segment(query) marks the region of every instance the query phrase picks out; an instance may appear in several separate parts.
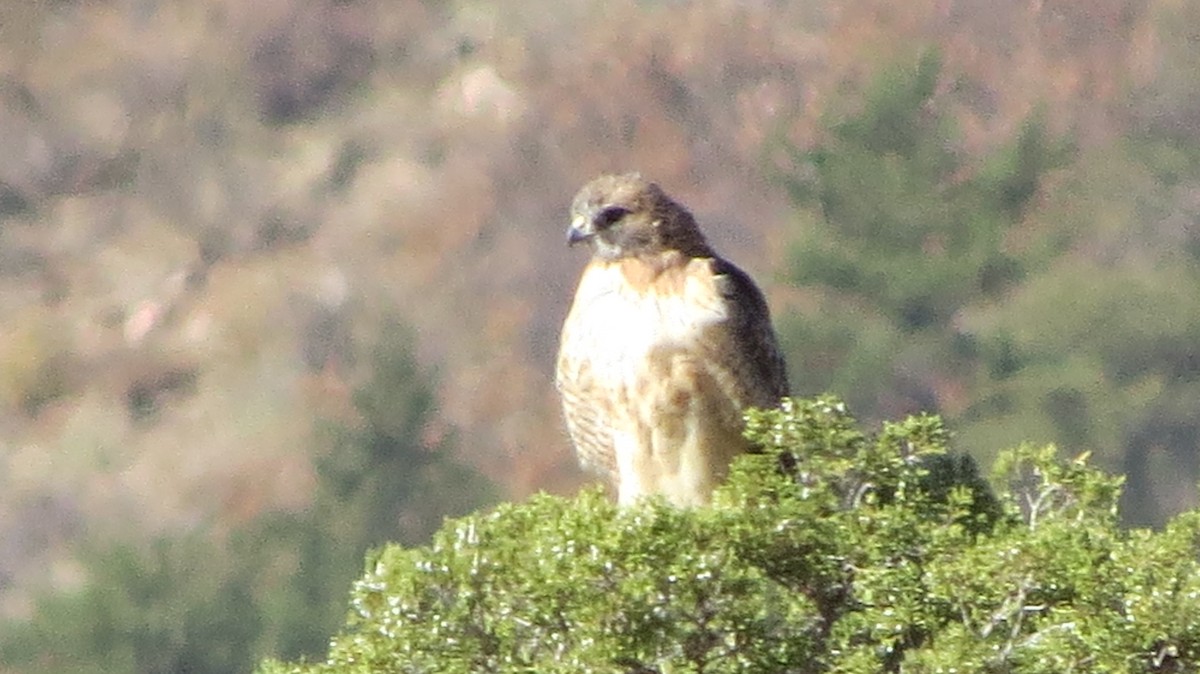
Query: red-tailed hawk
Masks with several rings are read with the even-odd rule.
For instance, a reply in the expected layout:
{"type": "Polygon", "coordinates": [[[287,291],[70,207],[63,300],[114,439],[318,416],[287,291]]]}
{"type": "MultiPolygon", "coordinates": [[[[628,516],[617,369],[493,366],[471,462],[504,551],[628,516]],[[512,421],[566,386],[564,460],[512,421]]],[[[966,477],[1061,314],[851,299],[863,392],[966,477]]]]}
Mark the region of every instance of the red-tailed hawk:
{"type": "Polygon", "coordinates": [[[573,304],[563,326],[556,376],[569,433],[583,467],[608,475],[615,483],[620,504],[630,504],[642,495],[661,494],[678,506],[707,503],[713,488],[722,481],[733,458],[750,448],[742,436],[742,411],[748,407],[775,407],[788,392],[785,364],[779,351],[764,298],[748,275],[712,251],[690,213],[654,184],[635,174],[601,176],[584,186],[572,203],[568,243],[588,245],[594,255],[581,276],[573,304]]]}

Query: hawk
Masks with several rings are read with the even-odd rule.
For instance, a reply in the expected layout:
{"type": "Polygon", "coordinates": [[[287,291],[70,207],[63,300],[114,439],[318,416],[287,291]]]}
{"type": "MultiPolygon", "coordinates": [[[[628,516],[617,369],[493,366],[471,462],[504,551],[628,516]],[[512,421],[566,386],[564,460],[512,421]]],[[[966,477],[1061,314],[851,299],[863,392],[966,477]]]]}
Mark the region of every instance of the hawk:
{"type": "Polygon", "coordinates": [[[618,503],[626,506],[644,495],[660,494],[677,506],[703,505],[724,477],[733,458],[751,448],[742,436],[744,410],[748,407],[775,407],[788,392],[786,371],[762,293],[747,274],[712,250],[689,211],[639,174],[602,175],[584,186],[572,202],[568,244],[586,244],[592,252],[563,327],[555,375],[568,430],[582,466],[607,476],[615,483],[618,503]]]}

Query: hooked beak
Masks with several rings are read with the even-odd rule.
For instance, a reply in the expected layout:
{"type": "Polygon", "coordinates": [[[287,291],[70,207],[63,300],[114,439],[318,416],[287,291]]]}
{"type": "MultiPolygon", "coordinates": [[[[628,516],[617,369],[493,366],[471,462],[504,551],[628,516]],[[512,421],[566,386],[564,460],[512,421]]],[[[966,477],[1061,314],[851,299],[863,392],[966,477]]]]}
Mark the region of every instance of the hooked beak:
{"type": "Polygon", "coordinates": [[[567,238],[568,245],[572,247],[591,238],[594,234],[591,223],[581,216],[576,216],[568,229],[567,238]]]}

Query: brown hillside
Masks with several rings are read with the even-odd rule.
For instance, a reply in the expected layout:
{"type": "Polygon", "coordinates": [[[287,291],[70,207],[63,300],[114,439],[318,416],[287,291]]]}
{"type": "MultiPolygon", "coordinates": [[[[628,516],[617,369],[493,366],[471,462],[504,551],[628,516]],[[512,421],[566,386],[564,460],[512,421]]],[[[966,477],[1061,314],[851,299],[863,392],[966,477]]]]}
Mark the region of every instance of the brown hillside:
{"type": "MultiPolygon", "coordinates": [[[[1095,146],[1146,121],[1194,128],[1174,51],[1183,8],[1172,0],[921,1],[644,3],[323,2],[206,0],[7,3],[0,10],[0,502],[0,590],[34,584],[62,541],[90,527],[178,528],[217,518],[240,519],[305,504],[315,418],[344,418],[362,365],[356,351],[391,312],[414,326],[417,354],[439,374],[440,415],[430,437],[457,429],[464,457],[518,498],[537,489],[569,491],[581,483],[561,428],[549,374],[558,330],[583,259],[563,245],[564,213],[576,186],[600,171],[638,169],[659,181],[695,211],[713,240],[766,286],[777,311],[803,311],[804,291],[770,286],[795,222],[771,171],[789,167],[771,141],[783,137],[807,147],[881,67],[935,46],[945,55],[939,104],[953,109],[967,157],[990,149],[1042,105],[1053,129],[1095,146]]],[[[52,567],[55,582],[69,582],[69,567],[52,567]]]]}

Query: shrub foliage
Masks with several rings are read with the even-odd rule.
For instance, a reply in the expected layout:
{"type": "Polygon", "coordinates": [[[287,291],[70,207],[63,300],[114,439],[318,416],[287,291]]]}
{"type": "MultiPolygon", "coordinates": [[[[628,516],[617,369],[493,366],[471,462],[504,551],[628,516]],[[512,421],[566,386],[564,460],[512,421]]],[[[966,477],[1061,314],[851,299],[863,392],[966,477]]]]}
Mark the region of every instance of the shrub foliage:
{"type": "Polygon", "coordinates": [[[765,451],[741,458],[711,507],[681,510],[653,500],[620,510],[596,489],[570,499],[542,496],[447,523],[426,548],[388,546],[369,556],[365,575],[353,587],[348,621],[322,664],[263,663],[261,674],[336,672],[899,672],[1195,672],[1200,662],[1200,513],[1184,513],[1159,532],[1119,529],[1116,508],[1121,481],[1089,467],[1085,457],[1062,461],[1051,447],[1023,446],[1005,453],[996,466],[993,493],[975,472],[973,462],[947,453],[947,433],[936,416],[911,417],[870,434],[861,431],[839,400],[788,400],[780,410],[751,412],[747,432],[765,451]]]}

